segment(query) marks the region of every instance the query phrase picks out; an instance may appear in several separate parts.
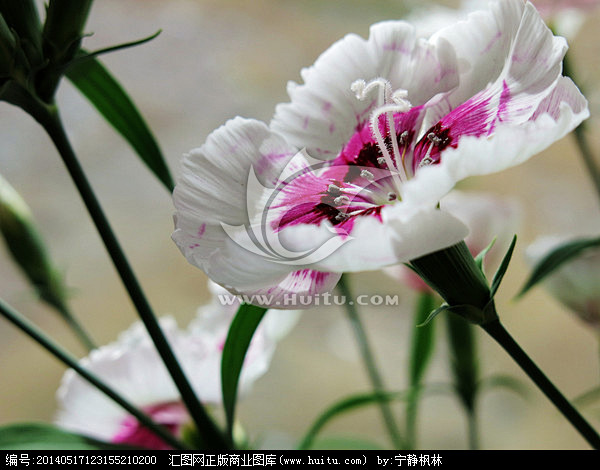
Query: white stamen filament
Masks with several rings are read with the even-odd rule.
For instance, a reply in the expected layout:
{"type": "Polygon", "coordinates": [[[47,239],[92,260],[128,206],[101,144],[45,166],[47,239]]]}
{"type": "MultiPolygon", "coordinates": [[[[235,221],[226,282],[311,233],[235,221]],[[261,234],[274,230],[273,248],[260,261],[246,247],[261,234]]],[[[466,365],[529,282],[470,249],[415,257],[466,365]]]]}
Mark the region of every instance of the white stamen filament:
{"type": "Polygon", "coordinates": [[[393,114],[398,112],[402,113],[411,109],[412,105],[407,99],[408,94],[407,90],[401,89],[393,91],[391,83],[383,78],[376,78],[367,83],[361,79],[352,83],[351,89],[359,100],[364,100],[369,92],[378,86],[379,92],[378,100],[379,106],[371,115],[370,120],[371,130],[382,155],[376,160],[380,165],[386,163],[388,170],[392,172],[392,179],[399,192],[403,183],[408,180],[403,164],[402,159],[403,155],[400,151],[397,139],[393,114]],[[379,117],[384,114],[386,115],[395,163],[394,162],[379,127],[379,117]]]}
{"type": "Polygon", "coordinates": [[[329,184],[328,187],[327,191],[328,193],[333,195],[336,196],[342,193],[342,188],[334,184],[329,184]]]}
{"type": "Polygon", "coordinates": [[[350,199],[349,197],[344,195],[345,196],[339,196],[334,199],[334,201],[333,201],[336,206],[347,205],[349,204],[351,200],[350,199]]]}
{"type": "Polygon", "coordinates": [[[381,184],[376,181],[374,175],[370,171],[366,170],[363,169],[360,174],[361,177],[366,179],[372,185],[376,187],[382,191],[386,190],[381,184]]]}

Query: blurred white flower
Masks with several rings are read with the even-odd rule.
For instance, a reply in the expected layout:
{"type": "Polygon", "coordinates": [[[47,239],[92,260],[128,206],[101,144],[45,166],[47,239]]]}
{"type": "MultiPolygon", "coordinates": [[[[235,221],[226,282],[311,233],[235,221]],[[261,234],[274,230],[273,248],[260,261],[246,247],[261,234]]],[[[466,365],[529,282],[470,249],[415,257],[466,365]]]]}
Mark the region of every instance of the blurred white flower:
{"type": "MultiPolygon", "coordinates": [[[[547,277],[542,283],[546,290],[561,303],[577,314],[579,318],[600,333],[600,247],[586,249],[576,258],[565,263],[547,277]]],[[[571,237],[559,236],[545,236],[537,239],[526,249],[526,258],[531,265],[535,264],[551,251],[571,239],[571,237]]]]}
{"type": "MultiPolygon", "coordinates": [[[[89,356],[81,360],[81,364],[121,394],[134,405],[139,407],[177,436],[189,421],[188,413],[180,399],[179,393],[143,325],[139,321],[120,335],[117,341],[92,351],[89,356]]],[[[228,306],[218,300],[217,290],[213,290],[215,298],[211,304],[199,309],[197,318],[191,323],[187,331],[179,329],[174,318],[167,316],[160,319],[160,324],[195,392],[204,404],[219,405],[222,401],[221,393],[220,364],[223,348],[230,323],[239,305],[237,299],[228,306]]],[[[57,394],[59,409],[54,421],[61,427],[108,442],[129,444],[155,449],[167,449],[167,445],[119,406],[84,380],[72,369],[65,373],[57,394]]],[[[287,334],[298,318],[297,312],[292,311],[267,312],[250,345],[240,379],[239,394],[247,393],[254,382],[267,371],[275,350],[276,342],[287,334]]]]}
{"type": "MultiPolygon", "coordinates": [[[[519,203],[514,199],[484,192],[454,190],[440,201],[440,208],[448,212],[463,222],[469,229],[469,235],[464,239],[472,255],[475,256],[488,246],[492,240],[496,239],[495,243],[485,256],[484,267],[487,272],[493,272],[498,266],[520,224],[521,218],[521,208],[519,203]]],[[[413,289],[420,291],[429,291],[430,289],[420,277],[410,269],[402,265],[389,267],[384,270],[387,274],[400,280],[413,289]]]]}

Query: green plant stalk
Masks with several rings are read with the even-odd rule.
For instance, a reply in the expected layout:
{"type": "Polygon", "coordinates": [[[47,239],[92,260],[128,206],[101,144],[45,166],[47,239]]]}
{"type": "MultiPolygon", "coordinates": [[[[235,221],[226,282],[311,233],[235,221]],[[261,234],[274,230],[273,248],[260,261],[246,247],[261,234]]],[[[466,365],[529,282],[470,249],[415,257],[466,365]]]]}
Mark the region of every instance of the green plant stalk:
{"type": "Polygon", "coordinates": [[[563,415],[580,433],[594,449],[600,450],[600,437],[593,427],[588,423],[528,356],[498,320],[487,323],[481,326],[516,362],[563,415]]]}
{"type": "Polygon", "coordinates": [[[528,356],[503,327],[499,320],[487,281],[463,242],[411,261],[411,263],[424,280],[440,294],[453,310],[452,311],[479,325],[506,351],[537,386],[587,441],[594,449],[600,449],[600,436],[528,356]]]}
{"type": "Polygon", "coordinates": [[[476,401],[478,390],[478,368],[474,326],[466,320],[454,314],[450,313],[445,317],[451,353],[451,368],[454,375],[454,389],[460,400],[467,417],[469,444],[470,449],[474,450],[479,448],[479,442],[477,426],[477,418],[476,401]]]}
{"type": "Polygon", "coordinates": [[[159,325],[157,318],[152,309],[112,230],[78,161],[65,132],[57,110],[55,106],[44,106],[39,102],[39,106],[30,106],[35,110],[35,114],[30,113],[44,128],[55,145],[77,188],[116,268],[126,289],[175,384],[196,426],[201,437],[208,449],[226,449],[230,447],[219,429],[212,420],[200,402],[183,371],[159,325]]]}
{"type": "MultiPolygon", "coordinates": [[[[599,198],[600,198],[600,169],[597,164],[586,136],[586,130],[587,126],[584,120],[573,132],[574,137],[585,165],[599,198]]],[[[576,79],[571,62],[569,53],[567,53],[563,60],[563,72],[565,76],[568,76],[575,81],[576,79]]]]}
{"type": "Polygon", "coordinates": [[[65,306],[60,308],[61,315],[64,320],[87,350],[90,351],[97,348],[96,344],[88,333],[71,313],[69,309],[65,306]]]}
{"type": "MultiPolygon", "coordinates": [[[[385,395],[385,388],[367,337],[358,312],[352,300],[351,293],[344,274],[336,285],[346,300],[345,304],[346,312],[355,335],[363,361],[373,388],[374,392],[383,396],[385,395]]],[[[379,405],[383,420],[395,449],[401,449],[405,447],[405,443],[402,440],[389,403],[382,398],[379,405]]]]}
{"type": "Polygon", "coordinates": [[[138,420],[143,425],[175,449],[185,450],[186,446],[182,443],[170,432],[162,426],[153,422],[151,418],[130,403],[119,394],[103,382],[94,374],[81,366],[76,359],[58,345],[33,324],[0,299],[0,313],[10,322],[33,339],[63,363],[74,370],[87,381],[100,390],[138,420]]]}
{"type": "Polygon", "coordinates": [[[421,393],[421,380],[432,354],[433,350],[434,322],[424,324],[429,314],[435,307],[435,297],[434,293],[430,291],[419,293],[412,336],[409,363],[409,375],[410,387],[407,399],[405,417],[406,429],[408,445],[410,449],[416,448],[417,442],[417,422],[418,404],[421,393]]]}

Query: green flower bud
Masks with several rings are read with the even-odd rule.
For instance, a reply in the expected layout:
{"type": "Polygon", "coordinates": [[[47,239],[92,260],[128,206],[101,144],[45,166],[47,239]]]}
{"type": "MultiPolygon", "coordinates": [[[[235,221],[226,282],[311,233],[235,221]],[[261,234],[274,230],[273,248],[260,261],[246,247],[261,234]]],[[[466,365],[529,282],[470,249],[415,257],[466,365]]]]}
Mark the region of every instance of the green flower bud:
{"type": "Polygon", "coordinates": [[[476,263],[464,241],[457,244],[411,261],[410,265],[428,285],[440,294],[448,305],[441,310],[447,310],[464,318],[472,323],[481,325],[497,319],[491,290],[483,273],[476,263]]]}
{"type": "Polygon", "coordinates": [[[7,248],[15,261],[36,290],[40,298],[61,312],[66,312],[65,305],[66,295],[62,277],[52,265],[43,242],[35,226],[31,212],[25,202],[9,183],[0,176],[0,231],[6,243],[7,248]]]}
{"type": "Polygon", "coordinates": [[[19,40],[19,46],[22,50],[31,68],[35,69],[41,66],[43,62],[42,51],[42,45],[41,24],[36,6],[34,0],[0,0],[0,12],[11,29],[19,40]]]}
{"type": "Polygon", "coordinates": [[[43,48],[45,58],[50,62],[38,79],[37,88],[39,96],[46,102],[50,102],[53,96],[59,81],[64,72],[64,67],[74,58],[80,47],[84,27],[92,4],[92,0],[50,0],[47,9],[46,18],[43,29],[43,48]]]}

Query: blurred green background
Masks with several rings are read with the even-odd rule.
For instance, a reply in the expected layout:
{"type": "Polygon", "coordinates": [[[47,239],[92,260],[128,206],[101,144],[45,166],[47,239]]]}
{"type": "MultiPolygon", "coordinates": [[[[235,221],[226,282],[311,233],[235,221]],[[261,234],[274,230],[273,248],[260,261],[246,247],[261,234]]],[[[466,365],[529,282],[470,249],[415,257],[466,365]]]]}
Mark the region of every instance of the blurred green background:
{"type": "MultiPolygon", "coordinates": [[[[428,2],[340,0],[260,0],[248,1],[137,0],[104,0],[93,3],[84,46],[91,50],[145,37],[162,28],[161,36],[143,46],[108,55],[101,58],[134,99],[157,137],[175,177],[182,153],[201,145],[212,130],[236,115],[269,121],[276,103],[287,100],[286,81],[298,80],[301,67],[308,66],[332,43],[350,31],[367,37],[369,25],[375,21],[401,18],[416,5],[424,7],[428,2]]],[[[499,312],[509,332],[569,398],[600,384],[598,337],[538,287],[519,302],[512,300],[528,274],[522,250],[539,235],[551,233],[599,233],[599,203],[570,135],[524,164],[499,174],[468,180],[464,187],[515,197],[523,206],[523,220],[515,256],[498,296],[499,312]]],[[[198,306],[209,301],[205,274],[188,264],[171,241],[173,207],[169,195],[124,142],[69,83],[63,81],[57,97],[69,135],[98,196],[156,312],[175,315],[183,327],[192,318],[198,306]]],[[[87,214],[52,144],[40,127],[22,111],[3,103],[0,110],[0,172],[20,192],[32,209],[56,263],[63,269],[72,291],[72,310],[100,344],[110,342],[137,318],[87,214]]],[[[250,436],[269,448],[291,447],[323,409],[341,396],[370,389],[350,328],[339,306],[306,311],[297,327],[279,346],[270,370],[240,405],[240,417],[250,436]]],[[[485,336],[478,335],[482,374],[505,373],[524,381],[530,390],[527,400],[502,389],[487,392],[479,403],[481,440],[485,449],[586,449],[586,443],[531,384],[501,349],[485,336]]],[[[0,319],[0,424],[18,421],[50,421],[56,408],[55,395],[64,367],[6,322],[0,319]]],[[[401,306],[363,308],[364,320],[390,390],[402,390],[406,383],[407,355],[415,295],[379,271],[350,276],[354,293],[400,294],[401,306]]],[[[76,340],[48,308],[39,304],[2,246],[0,250],[0,296],[79,356],[84,353],[76,340]]],[[[419,424],[421,449],[467,448],[466,421],[455,397],[445,395],[424,399],[419,424]]],[[[598,114],[599,69],[598,12],[588,15],[578,34],[570,39],[572,61],[591,102],[592,117],[598,114]]],[[[386,446],[387,441],[377,408],[371,407],[338,419],[325,429],[327,435],[365,437],[386,446]]],[[[443,324],[438,320],[437,349],[427,382],[450,381],[443,324]]],[[[599,159],[600,131],[597,120],[591,118],[590,137],[599,159]]],[[[600,428],[600,404],[583,411],[595,426],[600,428]]],[[[399,420],[403,415],[402,405],[393,405],[399,420]]]]}

